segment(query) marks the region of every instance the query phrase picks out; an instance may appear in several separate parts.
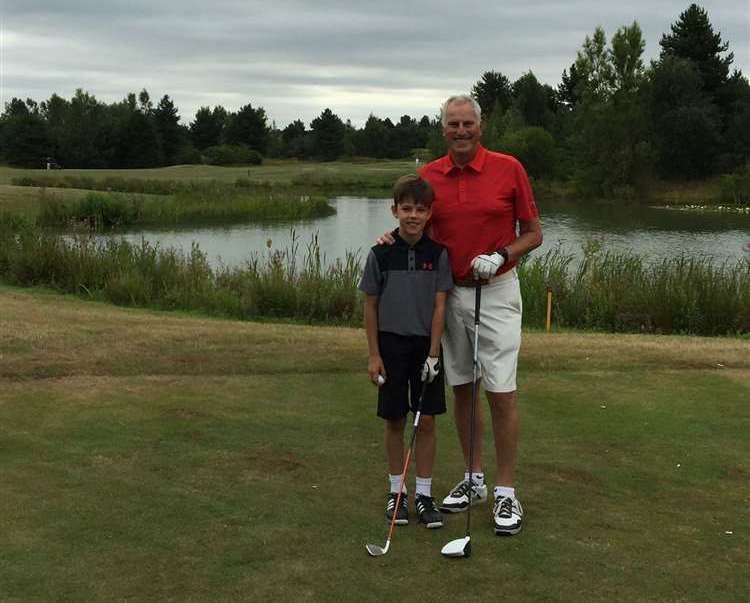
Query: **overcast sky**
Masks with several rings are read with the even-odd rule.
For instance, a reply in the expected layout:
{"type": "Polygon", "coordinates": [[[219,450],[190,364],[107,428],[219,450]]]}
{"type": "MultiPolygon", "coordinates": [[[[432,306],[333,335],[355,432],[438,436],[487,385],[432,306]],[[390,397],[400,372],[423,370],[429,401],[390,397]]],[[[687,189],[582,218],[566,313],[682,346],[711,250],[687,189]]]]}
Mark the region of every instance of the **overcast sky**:
{"type": "MultiPolygon", "coordinates": [[[[556,87],[563,69],[571,64],[584,39],[600,24],[609,38],[617,28],[637,20],[645,33],[647,60],[659,55],[659,40],[690,2],[669,0],[487,1],[483,2],[314,0],[198,0],[64,0],[30,1],[0,0],[2,19],[0,96],[6,102],[15,96],[43,101],[54,92],[69,99],[79,87],[110,103],[145,87],[155,102],[166,93],[175,101],[186,124],[200,106],[221,104],[230,111],[248,103],[263,107],[280,128],[299,117],[308,125],[326,107],[359,127],[371,112],[380,117],[436,115],[440,101],[450,94],[469,91],[485,70],[501,71],[512,80],[531,69],[541,81],[556,87]]],[[[735,55],[734,66],[750,75],[750,0],[719,0],[700,3],[708,12],[715,31],[719,31],[735,55]]]]}

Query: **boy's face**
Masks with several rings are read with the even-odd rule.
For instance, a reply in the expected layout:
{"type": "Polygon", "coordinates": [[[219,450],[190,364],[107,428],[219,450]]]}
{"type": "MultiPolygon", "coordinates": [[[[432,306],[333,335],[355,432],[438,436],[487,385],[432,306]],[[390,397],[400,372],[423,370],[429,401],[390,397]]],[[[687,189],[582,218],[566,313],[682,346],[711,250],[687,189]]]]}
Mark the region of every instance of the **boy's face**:
{"type": "Polygon", "coordinates": [[[421,236],[427,222],[431,216],[431,208],[424,205],[415,203],[411,198],[406,198],[396,205],[392,206],[392,212],[394,216],[399,222],[399,232],[403,235],[411,237],[421,236]]]}

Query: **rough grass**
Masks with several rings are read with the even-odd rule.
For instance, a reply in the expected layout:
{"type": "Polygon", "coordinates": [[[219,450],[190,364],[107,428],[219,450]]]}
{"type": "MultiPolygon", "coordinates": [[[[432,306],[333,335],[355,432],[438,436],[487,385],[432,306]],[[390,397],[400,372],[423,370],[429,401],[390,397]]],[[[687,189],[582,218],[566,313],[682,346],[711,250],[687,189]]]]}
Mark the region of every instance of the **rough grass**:
{"type": "MultiPolygon", "coordinates": [[[[501,540],[490,532],[488,509],[478,507],[473,520],[474,555],[469,561],[442,560],[440,546],[463,533],[464,517],[449,517],[443,530],[427,531],[412,525],[398,530],[389,555],[376,561],[365,554],[364,542],[383,543],[387,527],[381,516],[385,485],[380,422],[373,417],[374,391],[365,378],[366,345],[361,329],[243,323],[119,308],[39,291],[0,287],[0,583],[4,600],[350,600],[381,601],[419,589],[419,598],[442,601],[460,585],[460,600],[487,600],[502,592],[518,601],[746,601],[748,534],[748,400],[750,396],[750,357],[745,339],[526,333],[520,375],[523,434],[518,484],[529,520],[521,536],[501,540]]],[[[440,419],[435,492],[444,495],[461,470],[451,419],[440,419]]]]}
{"type": "Polygon", "coordinates": [[[35,178],[46,175],[57,177],[64,175],[99,179],[112,178],[200,181],[210,181],[214,180],[233,183],[239,178],[245,178],[255,182],[267,182],[273,184],[290,184],[294,178],[319,177],[339,178],[346,179],[372,176],[378,178],[385,174],[391,183],[398,177],[408,172],[414,172],[414,161],[382,160],[372,160],[361,162],[308,162],[268,160],[262,166],[242,167],[226,167],[199,165],[186,165],[149,169],[115,170],[83,170],[75,169],[49,172],[0,166],[0,184],[9,184],[12,179],[26,176],[35,178]]]}

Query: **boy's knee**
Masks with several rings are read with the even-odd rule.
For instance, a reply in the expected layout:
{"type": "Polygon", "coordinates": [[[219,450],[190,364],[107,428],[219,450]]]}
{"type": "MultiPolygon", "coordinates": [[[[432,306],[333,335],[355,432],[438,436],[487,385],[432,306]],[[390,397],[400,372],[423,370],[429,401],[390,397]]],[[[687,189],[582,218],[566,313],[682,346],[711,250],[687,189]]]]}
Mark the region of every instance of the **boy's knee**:
{"type": "Polygon", "coordinates": [[[418,430],[419,433],[428,435],[434,433],[435,429],[435,418],[430,415],[421,415],[418,430]]]}
{"type": "Polygon", "coordinates": [[[402,433],[405,427],[406,417],[404,417],[397,419],[386,419],[385,424],[386,431],[394,433],[402,433]]]}

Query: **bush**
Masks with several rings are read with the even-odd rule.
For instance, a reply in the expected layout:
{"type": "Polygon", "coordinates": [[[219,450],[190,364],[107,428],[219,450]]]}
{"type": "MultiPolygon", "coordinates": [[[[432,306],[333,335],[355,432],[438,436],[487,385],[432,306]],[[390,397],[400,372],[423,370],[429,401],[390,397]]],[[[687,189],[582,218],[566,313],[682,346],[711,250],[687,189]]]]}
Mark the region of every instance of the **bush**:
{"type": "Polygon", "coordinates": [[[225,166],[234,165],[261,165],[263,160],[262,156],[258,152],[243,145],[218,145],[206,148],[203,152],[204,163],[211,165],[225,166]]]}
{"type": "Polygon", "coordinates": [[[498,145],[498,150],[511,154],[523,164],[529,175],[535,178],[545,178],[554,176],[555,172],[556,147],[554,139],[551,134],[541,127],[526,127],[503,135],[498,145]]]}
{"type": "Polygon", "coordinates": [[[722,202],[746,205],[750,204],[750,163],[742,168],[737,169],[734,173],[722,176],[720,183],[720,198],[722,202]]]}

